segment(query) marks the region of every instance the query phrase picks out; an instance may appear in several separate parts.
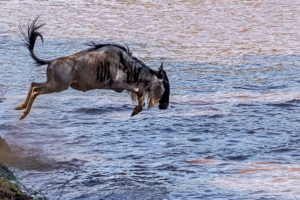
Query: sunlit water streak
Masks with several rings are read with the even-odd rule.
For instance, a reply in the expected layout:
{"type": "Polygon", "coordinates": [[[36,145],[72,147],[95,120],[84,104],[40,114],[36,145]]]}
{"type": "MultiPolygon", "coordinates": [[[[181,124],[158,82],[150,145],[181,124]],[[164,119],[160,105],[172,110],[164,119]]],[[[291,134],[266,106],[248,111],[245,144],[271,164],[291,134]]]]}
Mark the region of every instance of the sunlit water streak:
{"type": "Polygon", "coordinates": [[[300,103],[300,72],[299,3],[294,1],[133,1],[129,3],[121,1],[13,1],[0,1],[0,91],[0,136],[5,138],[18,156],[12,167],[23,182],[37,190],[41,190],[51,199],[56,199],[61,195],[61,199],[272,199],[297,199],[300,195],[299,171],[300,159],[300,121],[299,117],[300,103]],[[121,94],[110,91],[91,91],[84,93],[72,90],[38,97],[31,112],[24,121],[17,121],[21,113],[12,109],[24,100],[31,81],[44,81],[46,66],[36,67],[18,37],[18,25],[25,24],[36,15],[41,15],[41,21],[47,24],[42,30],[46,43],[37,42],[36,52],[42,58],[52,58],[67,55],[85,48],[84,43],[90,41],[103,41],[112,40],[127,44],[136,56],[155,69],[163,62],[171,83],[170,109],[163,111],[156,108],[145,110],[136,117],[130,117],[134,105],[126,93],[121,94]]]}

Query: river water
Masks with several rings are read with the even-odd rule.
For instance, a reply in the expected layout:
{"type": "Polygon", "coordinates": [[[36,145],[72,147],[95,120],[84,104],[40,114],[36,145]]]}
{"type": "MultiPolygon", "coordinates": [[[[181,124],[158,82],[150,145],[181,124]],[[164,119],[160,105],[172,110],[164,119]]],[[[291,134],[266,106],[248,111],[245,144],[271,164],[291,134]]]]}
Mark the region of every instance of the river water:
{"type": "Polygon", "coordinates": [[[300,1],[284,0],[236,1],[158,1],[138,0],[127,2],[117,0],[111,1],[59,1],[31,1],[9,0],[0,2],[0,96],[0,136],[5,138],[19,158],[11,167],[26,186],[38,191],[50,199],[242,199],[300,199],[300,32],[300,1]],[[19,37],[18,26],[26,27],[28,21],[39,15],[41,23],[47,24],[41,29],[45,40],[44,44],[38,41],[35,51],[39,57],[50,59],[68,55],[86,48],[85,42],[93,41],[98,42],[113,41],[128,45],[136,56],[155,70],[163,61],[171,83],[170,108],[162,111],[155,108],[146,110],[134,117],[130,117],[134,105],[126,92],[121,94],[104,90],[91,91],[84,93],[70,89],[61,93],[42,95],[37,98],[30,114],[22,121],[17,120],[22,113],[12,109],[24,100],[31,82],[44,82],[46,66],[35,66],[19,37]]]}

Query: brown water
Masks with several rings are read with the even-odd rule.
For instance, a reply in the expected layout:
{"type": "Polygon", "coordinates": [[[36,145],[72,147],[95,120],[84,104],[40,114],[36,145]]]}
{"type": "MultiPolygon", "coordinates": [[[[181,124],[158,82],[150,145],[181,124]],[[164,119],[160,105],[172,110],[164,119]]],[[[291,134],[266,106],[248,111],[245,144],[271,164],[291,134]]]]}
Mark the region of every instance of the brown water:
{"type": "Polygon", "coordinates": [[[300,199],[300,123],[299,119],[300,99],[300,1],[265,0],[261,1],[123,1],[0,1],[0,102],[0,136],[5,138],[18,158],[11,166],[23,182],[52,199],[242,199],[300,199]],[[41,82],[45,80],[45,66],[36,67],[18,37],[18,25],[24,25],[39,14],[41,23],[47,24],[41,29],[46,43],[37,42],[37,56],[44,58],[57,58],[86,48],[83,43],[91,41],[113,41],[128,45],[136,56],[155,69],[164,61],[171,85],[171,104],[167,111],[152,109],[130,119],[130,114],[134,106],[126,93],[120,94],[109,91],[93,91],[82,93],[72,90],[38,97],[31,112],[24,121],[17,121],[21,113],[12,108],[22,102],[32,81],[41,82]]]}
{"type": "Polygon", "coordinates": [[[278,55],[300,53],[299,43],[300,37],[300,20],[298,16],[300,11],[300,2],[292,0],[248,1],[236,1],[232,0],[224,1],[146,1],[118,1],[28,1],[2,1],[0,15],[3,28],[8,36],[15,37],[18,33],[18,24],[27,24],[27,20],[40,14],[47,25],[44,29],[47,38],[83,39],[92,38],[103,40],[110,40],[138,44],[139,48],[137,53],[148,59],[155,57],[163,59],[174,59],[185,61],[203,62],[208,61],[215,62],[224,59],[246,55],[267,54],[278,55]]]}

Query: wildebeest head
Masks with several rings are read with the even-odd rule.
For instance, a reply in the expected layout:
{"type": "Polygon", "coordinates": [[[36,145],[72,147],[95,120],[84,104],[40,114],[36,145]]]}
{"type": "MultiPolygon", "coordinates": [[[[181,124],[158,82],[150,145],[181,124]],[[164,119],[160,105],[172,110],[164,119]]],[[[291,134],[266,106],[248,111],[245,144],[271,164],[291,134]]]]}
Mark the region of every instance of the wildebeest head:
{"type": "Polygon", "coordinates": [[[170,90],[169,81],[167,75],[167,74],[163,69],[163,65],[162,63],[157,72],[155,72],[156,76],[157,77],[155,81],[153,81],[148,95],[149,101],[149,108],[158,104],[159,109],[167,109],[169,104],[169,100],[170,90]]]}
{"type": "Polygon", "coordinates": [[[159,109],[167,109],[169,105],[169,101],[170,89],[169,81],[167,75],[167,74],[163,69],[163,65],[161,62],[161,66],[160,66],[157,74],[158,80],[159,78],[162,82],[162,83],[164,90],[160,98],[159,103],[159,109]]]}

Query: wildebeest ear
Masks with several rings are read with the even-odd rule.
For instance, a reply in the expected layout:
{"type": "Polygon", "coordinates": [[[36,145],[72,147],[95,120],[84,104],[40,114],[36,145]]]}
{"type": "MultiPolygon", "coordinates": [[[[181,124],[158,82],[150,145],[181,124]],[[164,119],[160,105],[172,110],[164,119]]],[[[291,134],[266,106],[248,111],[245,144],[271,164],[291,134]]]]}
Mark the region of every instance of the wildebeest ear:
{"type": "Polygon", "coordinates": [[[161,79],[164,77],[163,68],[163,64],[162,62],[158,70],[157,77],[161,79]]]}

